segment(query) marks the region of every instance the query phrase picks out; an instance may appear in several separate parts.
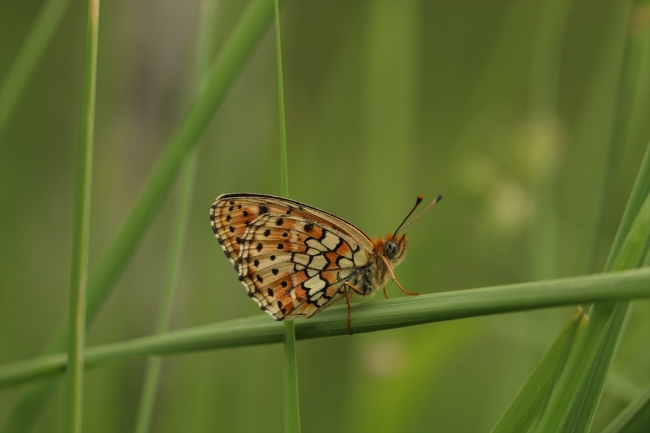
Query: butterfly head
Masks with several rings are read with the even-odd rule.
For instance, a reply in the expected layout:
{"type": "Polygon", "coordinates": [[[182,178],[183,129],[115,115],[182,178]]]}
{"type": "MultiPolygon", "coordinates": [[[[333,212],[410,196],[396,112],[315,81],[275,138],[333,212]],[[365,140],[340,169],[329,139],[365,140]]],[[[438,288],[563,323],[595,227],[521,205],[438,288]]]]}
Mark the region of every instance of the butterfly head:
{"type": "Polygon", "coordinates": [[[385,239],[377,238],[374,243],[375,245],[375,250],[386,257],[390,263],[394,266],[400,263],[405,258],[407,249],[407,239],[406,235],[396,236],[392,234],[388,234],[385,239]]]}

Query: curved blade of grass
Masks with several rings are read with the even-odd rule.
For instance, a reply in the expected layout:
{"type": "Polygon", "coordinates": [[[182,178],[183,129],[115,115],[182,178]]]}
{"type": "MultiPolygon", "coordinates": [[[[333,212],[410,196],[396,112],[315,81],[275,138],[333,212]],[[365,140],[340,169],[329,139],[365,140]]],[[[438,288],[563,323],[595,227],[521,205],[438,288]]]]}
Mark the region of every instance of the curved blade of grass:
{"type": "Polygon", "coordinates": [[[553,386],[564,366],[579,327],[586,317],[583,311],[580,307],[560,334],[556,340],[508,407],[492,430],[492,433],[521,432],[528,431],[541,412],[553,386]]]}
{"type": "Polygon", "coordinates": [[[18,100],[37,63],[40,58],[69,5],[71,0],[49,0],[42,7],[37,17],[30,33],[0,88],[0,133],[2,132],[13,111],[18,100]]]}
{"type": "MultiPolygon", "coordinates": [[[[613,122],[605,150],[605,156],[602,161],[601,172],[596,180],[593,208],[587,223],[588,235],[584,249],[585,267],[584,272],[595,272],[594,267],[597,255],[599,237],[609,211],[609,204],[614,193],[613,181],[620,167],[620,162],[626,145],[630,119],[635,99],[643,82],[647,80],[642,67],[643,62],[648,55],[647,34],[635,35],[633,31],[628,31],[629,36],[625,48],[622,61],[622,66],[616,96],[613,122]]],[[[626,30],[633,12],[633,2],[627,2],[626,18],[625,22],[626,30]]]]}
{"type": "MultiPolygon", "coordinates": [[[[253,0],[245,12],[201,82],[200,97],[196,98],[158,163],[130,214],[91,272],[88,286],[87,322],[92,321],[116,280],[132,256],[158,211],[185,157],[195,146],[209,124],[231,86],[267,29],[273,17],[273,3],[262,0],[253,0]]],[[[3,432],[23,432],[31,430],[53,387],[53,382],[43,382],[26,389],[4,426],[3,432]]],[[[67,324],[62,322],[43,352],[50,353],[65,349],[67,324]]]]}
{"type": "Polygon", "coordinates": [[[75,224],[73,236],[72,264],[70,298],[70,316],[67,380],[66,401],[64,420],[64,431],[75,433],[81,432],[82,418],[84,358],[86,314],[86,294],[88,279],[88,263],[90,216],[94,131],[96,88],[99,11],[100,5],[99,0],[89,0],[88,9],[82,114],[80,141],[78,159],[77,186],[75,212],[75,224]]]}
{"type": "MultiPolygon", "coordinates": [[[[284,430],[288,433],[300,433],[300,421],[298,388],[297,359],[295,337],[295,325],[293,321],[284,321],[284,430]]],[[[279,7],[278,0],[274,0],[274,8],[278,80],[279,121],[280,133],[280,151],[281,195],[288,198],[289,192],[288,159],[284,102],[280,24],[279,7]]]]}
{"type": "Polygon", "coordinates": [[[619,253],[635,219],[650,192],[650,142],[645,153],[631,194],[610,252],[605,268],[605,272],[623,269],[623,265],[617,262],[623,259],[619,257],[619,253]]]}
{"type": "MultiPolygon", "coordinates": [[[[562,430],[566,422],[576,427],[580,409],[574,406],[580,387],[591,379],[586,374],[589,370],[601,345],[601,339],[606,337],[605,330],[616,309],[616,302],[600,302],[593,305],[590,311],[590,322],[577,342],[576,350],[571,354],[557,386],[553,391],[548,406],[542,415],[537,429],[541,432],[562,430]]],[[[647,215],[641,211],[650,192],[650,144],[647,149],[615,239],[606,267],[606,272],[634,268],[639,262],[639,255],[648,230],[647,215]],[[633,229],[633,224],[638,225],[633,229]]],[[[620,333],[624,321],[618,319],[619,329],[610,328],[610,332],[620,333]]],[[[622,309],[618,313],[625,315],[622,309]]]]}
{"type": "Polygon", "coordinates": [[[650,430],[650,385],[634,400],[613,420],[600,433],[633,433],[646,431],[650,430]]]}
{"type": "MultiPolygon", "coordinates": [[[[354,305],[354,334],[457,319],[606,300],[650,298],[650,288],[647,283],[650,278],[650,267],[636,270],[510,285],[398,298],[354,305]]],[[[284,341],[284,329],[282,324],[270,320],[266,317],[260,316],[165,333],[118,343],[89,348],[86,353],[87,367],[93,367],[99,364],[154,355],[171,355],[194,351],[277,343],[284,341]]],[[[0,369],[0,387],[61,373],[66,366],[65,355],[59,353],[3,365],[0,369]]],[[[308,320],[303,320],[295,323],[297,340],[347,335],[347,307],[342,305],[333,307],[308,320]]]]}
{"type": "MultiPolygon", "coordinates": [[[[591,363],[582,382],[563,428],[567,431],[581,432],[589,430],[603,389],[606,377],[624,331],[630,309],[630,301],[617,302],[605,329],[594,359],[591,363]]],[[[617,264],[622,267],[640,267],[648,252],[643,250],[649,245],[650,233],[650,195],[648,195],[644,204],[640,210],[621,250],[617,264]]]]}

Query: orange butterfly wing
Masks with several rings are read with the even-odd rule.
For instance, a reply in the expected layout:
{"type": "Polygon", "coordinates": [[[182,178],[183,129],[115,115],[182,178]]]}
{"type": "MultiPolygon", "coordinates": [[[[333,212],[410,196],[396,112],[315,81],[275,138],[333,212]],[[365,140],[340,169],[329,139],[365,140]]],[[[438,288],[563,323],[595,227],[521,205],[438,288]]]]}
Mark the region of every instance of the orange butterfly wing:
{"type": "Polygon", "coordinates": [[[369,238],[353,225],[331,214],[301,203],[279,197],[254,194],[226,194],[217,198],[211,209],[210,216],[212,228],[222,248],[238,273],[240,281],[246,286],[248,295],[257,302],[261,309],[279,320],[311,316],[333,304],[345,296],[344,282],[355,283],[373,263],[373,247],[369,238]]]}

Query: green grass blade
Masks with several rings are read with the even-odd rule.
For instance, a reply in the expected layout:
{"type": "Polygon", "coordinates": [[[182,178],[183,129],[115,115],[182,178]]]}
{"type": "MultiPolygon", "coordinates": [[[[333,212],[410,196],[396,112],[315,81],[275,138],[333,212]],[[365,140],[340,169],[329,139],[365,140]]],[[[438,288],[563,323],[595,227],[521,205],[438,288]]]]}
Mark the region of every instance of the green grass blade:
{"type": "MultiPolygon", "coordinates": [[[[637,35],[630,30],[624,53],[616,97],[613,123],[609,138],[606,144],[605,155],[602,162],[601,172],[596,181],[593,208],[588,223],[588,235],[584,251],[585,264],[584,272],[594,272],[599,242],[599,236],[603,231],[603,226],[609,211],[609,205],[614,193],[614,181],[627,141],[628,129],[635,98],[639,94],[638,89],[646,78],[641,66],[644,57],[648,55],[645,41],[647,35],[637,35]]],[[[633,2],[627,2],[626,25],[633,13],[633,2]]]]}
{"type": "Polygon", "coordinates": [[[632,226],[628,232],[624,243],[617,257],[613,262],[612,266],[612,270],[623,270],[641,266],[647,253],[648,243],[648,236],[650,213],[650,194],[648,194],[635,219],[632,226]]]}
{"type": "Polygon", "coordinates": [[[610,252],[605,269],[605,271],[618,270],[622,269],[619,263],[615,263],[619,260],[619,253],[627,235],[639,211],[650,192],[650,144],[649,142],[643,159],[631,194],[610,252]]]}
{"type": "MultiPolygon", "coordinates": [[[[605,380],[627,322],[630,308],[630,300],[616,303],[607,324],[597,352],[586,373],[565,424],[565,430],[578,432],[589,431],[604,385],[605,380]]],[[[622,268],[639,267],[643,262],[647,253],[644,249],[648,244],[650,237],[650,194],[648,196],[631,228],[619,255],[620,259],[615,263],[622,268]]]]}
{"type": "MultiPolygon", "coordinates": [[[[293,321],[284,321],[284,418],[285,432],[290,433],[300,432],[300,422],[298,386],[297,359],[295,333],[295,325],[293,321]]],[[[280,163],[281,185],[281,195],[288,198],[289,192],[288,159],[284,102],[284,92],[282,66],[281,41],[279,6],[278,0],[274,0],[274,8],[278,80],[279,121],[280,133],[280,149],[281,159],[280,163]]]]}
{"type": "MultiPolygon", "coordinates": [[[[581,411],[578,396],[580,388],[586,386],[592,378],[586,372],[595,373],[591,367],[597,358],[597,354],[604,344],[604,340],[611,332],[620,333],[624,320],[617,319],[618,328],[611,327],[606,334],[606,330],[617,308],[616,302],[604,302],[594,304],[590,311],[590,323],[578,340],[576,350],[572,353],[559,381],[540,420],[537,431],[558,431],[568,422],[570,426],[578,427],[577,420],[581,411]]],[[[637,266],[648,231],[648,214],[641,209],[647,199],[650,188],[650,144],[643,160],[634,186],[615,239],[606,267],[606,271],[629,269],[637,266]]],[[[626,315],[626,309],[619,309],[619,314],[626,315]]]]}
{"type": "MultiPolygon", "coordinates": [[[[650,267],[634,270],[596,275],[430,294],[413,297],[403,297],[354,305],[355,333],[372,332],[434,322],[591,302],[620,299],[650,298],[650,288],[647,283],[650,278],[650,267]]],[[[196,351],[284,342],[284,325],[263,316],[257,316],[155,335],[123,342],[89,348],[86,352],[87,367],[153,355],[170,355],[196,351]]],[[[66,364],[64,354],[58,353],[0,366],[0,388],[29,380],[62,373],[66,364]]],[[[331,308],[308,320],[301,320],[296,323],[297,340],[347,335],[347,306],[341,305],[331,308]]]]}
{"type": "MultiPolygon", "coordinates": [[[[212,119],[232,84],[242,70],[253,51],[264,35],[273,17],[273,3],[262,0],[252,1],[201,82],[200,96],[195,100],[150,177],[131,213],[91,272],[89,281],[87,311],[88,321],[92,321],[116,280],[132,256],[158,211],[186,155],[193,149],[212,119]]],[[[31,429],[51,390],[53,383],[43,382],[25,391],[22,395],[4,427],[5,432],[23,432],[31,429]]],[[[67,323],[62,323],[43,352],[50,353],[65,349],[67,323]]]]}
{"type": "Polygon", "coordinates": [[[296,340],[295,325],[294,321],[285,321],[283,326],[284,336],[284,402],[285,432],[300,432],[300,419],[298,389],[296,345],[296,340]]]}
{"type": "Polygon", "coordinates": [[[81,433],[82,417],[84,357],[86,314],[86,293],[88,281],[88,263],[90,216],[94,131],[99,17],[100,0],[89,0],[86,42],[81,132],[78,160],[77,186],[73,240],[72,266],[70,300],[70,319],[67,378],[66,401],[64,420],[64,432],[81,433]]]}
{"type": "Polygon", "coordinates": [[[288,159],[285,114],[284,105],[284,92],[282,66],[281,42],[279,12],[279,0],[274,0],[275,31],[276,35],[276,43],[278,78],[279,121],[280,133],[280,150],[281,158],[280,162],[281,184],[281,196],[289,198],[289,193],[288,159]]]}
{"type": "Polygon", "coordinates": [[[7,75],[0,89],[0,133],[3,131],[23,90],[54,32],[57,28],[70,3],[70,0],[49,0],[42,7],[29,35],[7,75]]]}
{"type": "Polygon", "coordinates": [[[576,334],[581,323],[585,318],[584,312],[580,308],[566,326],[515,397],[492,430],[493,433],[520,432],[528,431],[541,412],[553,386],[564,366],[576,334]]]}
{"type": "Polygon", "coordinates": [[[613,420],[603,429],[601,433],[633,433],[646,431],[650,430],[650,385],[634,400],[613,420]]]}

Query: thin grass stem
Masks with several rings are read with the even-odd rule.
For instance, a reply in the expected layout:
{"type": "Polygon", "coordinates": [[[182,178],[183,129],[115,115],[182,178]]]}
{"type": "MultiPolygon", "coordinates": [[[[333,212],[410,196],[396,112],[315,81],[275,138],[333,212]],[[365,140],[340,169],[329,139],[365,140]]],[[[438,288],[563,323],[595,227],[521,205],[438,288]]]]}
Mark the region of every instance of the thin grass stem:
{"type": "MultiPolygon", "coordinates": [[[[291,320],[286,320],[284,324],[284,422],[285,433],[300,433],[300,421],[298,387],[297,360],[295,333],[295,323],[291,320]]],[[[278,75],[279,126],[280,130],[280,152],[281,196],[289,198],[289,191],[288,158],[284,101],[281,43],[279,1],[274,0],[275,31],[278,75]]]]}
{"type": "MultiPolygon", "coordinates": [[[[647,283],[650,278],[650,267],[628,271],[509,285],[421,295],[417,298],[409,297],[396,298],[354,305],[355,323],[355,334],[412,326],[427,323],[569,305],[598,301],[650,298],[650,288],[647,283]]],[[[94,367],[152,355],[175,355],[197,351],[276,343],[284,341],[284,326],[263,316],[252,317],[185,329],[87,349],[85,358],[87,367],[94,367]]],[[[66,359],[64,353],[60,353],[7,364],[0,366],[0,388],[19,383],[62,373],[66,365],[66,359]]],[[[301,320],[296,322],[296,336],[298,340],[348,335],[347,324],[347,305],[333,307],[308,320],[301,320]]]]}
{"type": "Polygon", "coordinates": [[[84,82],[81,129],[78,159],[78,166],[74,232],[73,237],[72,268],[70,298],[69,341],[68,353],[69,367],[67,371],[65,412],[64,419],[64,432],[79,433],[82,429],[82,419],[84,354],[86,319],[86,293],[88,281],[88,261],[93,150],[96,89],[98,33],[100,1],[96,0],[89,0],[84,73],[84,82]]]}

